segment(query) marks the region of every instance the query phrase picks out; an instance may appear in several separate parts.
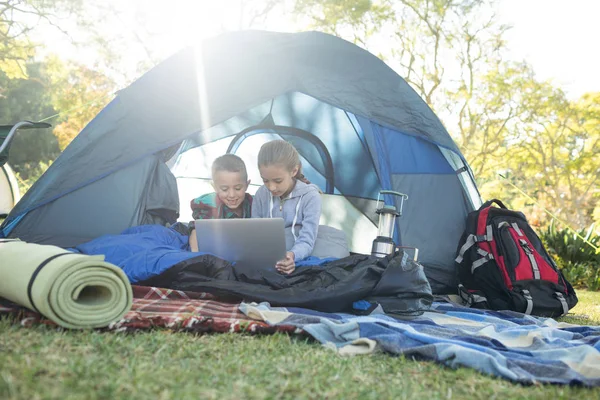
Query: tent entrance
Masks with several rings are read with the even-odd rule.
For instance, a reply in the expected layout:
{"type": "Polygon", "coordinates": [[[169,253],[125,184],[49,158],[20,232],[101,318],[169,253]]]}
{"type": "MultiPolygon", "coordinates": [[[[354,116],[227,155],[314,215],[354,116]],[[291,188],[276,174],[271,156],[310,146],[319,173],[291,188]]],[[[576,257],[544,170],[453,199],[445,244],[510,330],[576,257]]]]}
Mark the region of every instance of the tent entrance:
{"type": "Polygon", "coordinates": [[[244,130],[232,137],[228,137],[202,146],[192,147],[185,143],[181,147],[187,150],[179,153],[172,170],[177,180],[180,204],[180,221],[187,222],[191,220],[190,200],[201,195],[214,191],[210,183],[211,166],[214,159],[223,154],[230,153],[240,156],[246,164],[251,185],[247,191],[253,195],[262,183],[257,166],[257,151],[263,143],[277,139],[284,139],[294,144],[299,150],[305,176],[323,190],[321,224],[338,228],[346,233],[351,252],[370,253],[372,241],[376,235],[375,214],[376,201],[372,199],[343,196],[335,186],[334,176],[335,172],[331,155],[321,140],[309,132],[294,128],[281,126],[255,126],[244,130]]]}
{"type": "MultiPolygon", "coordinates": [[[[327,148],[321,140],[311,133],[300,129],[291,127],[274,125],[270,126],[266,125],[262,125],[248,128],[236,135],[231,142],[226,152],[234,154],[246,138],[259,134],[269,133],[278,135],[280,139],[285,140],[293,144],[297,148],[301,148],[299,141],[306,141],[314,145],[320,156],[320,162],[323,166],[323,173],[325,181],[325,188],[320,189],[326,194],[333,194],[335,186],[333,162],[330,154],[327,148]]],[[[311,168],[315,168],[312,163],[311,168]]]]}

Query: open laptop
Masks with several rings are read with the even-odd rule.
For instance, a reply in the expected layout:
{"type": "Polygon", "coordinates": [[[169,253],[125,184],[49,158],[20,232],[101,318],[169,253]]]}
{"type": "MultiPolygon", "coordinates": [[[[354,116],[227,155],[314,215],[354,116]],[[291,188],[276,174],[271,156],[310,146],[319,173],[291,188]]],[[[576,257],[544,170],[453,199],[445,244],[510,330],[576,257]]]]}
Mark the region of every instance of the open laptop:
{"type": "Polygon", "coordinates": [[[206,252],[241,266],[256,269],[274,269],[276,262],[285,258],[286,250],[284,227],[284,220],[280,218],[255,218],[253,219],[203,219],[195,221],[195,226],[199,252],[206,252]]]}

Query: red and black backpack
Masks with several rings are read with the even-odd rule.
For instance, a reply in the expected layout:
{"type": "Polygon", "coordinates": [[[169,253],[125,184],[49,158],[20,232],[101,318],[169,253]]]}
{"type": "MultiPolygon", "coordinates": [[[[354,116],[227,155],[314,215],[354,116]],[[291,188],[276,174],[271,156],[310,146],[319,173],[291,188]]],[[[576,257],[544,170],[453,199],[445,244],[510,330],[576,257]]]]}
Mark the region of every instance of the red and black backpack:
{"type": "Polygon", "coordinates": [[[468,215],[466,227],[458,246],[456,261],[459,277],[459,294],[470,307],[498,310],[512,310],[527,314],[554,317],[564,315],[577,304],[578,299],[572,286],[565,278],[547,252],[538,236],[529,225],[523,213],[507,209],[501,201],[494,199],[485,203],[477,210],[468,215]],[[501,208],[492,206],[493,202],[501,208]]]}

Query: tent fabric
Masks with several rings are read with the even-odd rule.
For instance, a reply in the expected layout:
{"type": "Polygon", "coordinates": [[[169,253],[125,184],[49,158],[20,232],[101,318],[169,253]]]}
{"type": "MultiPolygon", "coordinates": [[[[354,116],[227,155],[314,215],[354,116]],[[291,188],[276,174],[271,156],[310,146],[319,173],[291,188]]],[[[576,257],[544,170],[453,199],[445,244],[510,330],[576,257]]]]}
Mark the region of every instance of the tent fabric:
{"type": "MultiPolygon", "coordinates": [[[[366,143],[361,140],[364,136],[357,122],[353,123],[351,114],[302,93],[290,92],[273,98],[245,112],[211,128],[193,135],[183,143],[181,153],[222,140],[232,144],[219,149],[223,154],[230,145],[236,154],[245,153],[246,143],[257,144],[251,136],[256,133],[270,134],[269,139],[284,139],[290,141],[299,151],[304,160],[303,168],[308,179],[325,189],[326,170],[324,157],[312,143],[304,138],[280,131],[260,123],[268,116],[276,126],[282,126],[304,131],[316,137],[323,143],[333,160],[335,192],[350,196],[376,198],[380,187],[372,156],[366,143]],[[257,129],[248,132],[234,144],[229,137],[253,126],[257,129]]],[[[185,171],[184,176],[210,179],[210,163],[206,162],[204,171],[185,171]]],[[[206,153],[214,153],[215,149],[207,148],[206,153]]],[[[256,149],[252,148],[251,152],[256,153],[256,149]]]]}
{"type": "Polygon", "coordinates": [[[15,211],[16,215],[121,167],[126,164],[181,141],[191,134],[222,122],[278,95],[294,91],[308,94],[328,104],[414,135],[424,137],[459,152],[437,117],[407,83],[377,57],[344,40],[318,32],[290,34],[252,31],[224,34],[204,42],[202,46],[187,48],[158,65],[120,93],[74,140],[37,184],[38,188],[27,194],[15,211]]]}
{"type": "MultiPolygon", "coordinates": [[[[289,33],[243,31],[223,34],[177,53],[151,70],[124,90],[87,125],[15,207],[1,228],[0,236],[19,237],[32,242],[72,246],[103,234],[116,234],[125,228],[146,223],[167,223],[179,209],[174,176],[164,168],[162,151],[181,145],[177,158],[195,148],[203,149],[222,142],[226,150],[237,133],[254,126],[291,141],[298,147],[309,178],[325,189],[325,158],[322,151],[304,138],[268,128],[268,124],[306,131],[324,143],[333,163],[334,194],[346,196],[355,204],[371,205],[381,189],[394,190],[410,194],[409,205],[427,204],[436,207],[409,211],[398,221],[395,238],[399,244],[421,246],[427,273],[430,269],[429,262],[441,272],[437,278],[450,291],[455,268],[449,250],[461,235],[452,236],[464,227],[464,218],[478,200],[478,193],[466,187],[472,183],[472,175],[458,148],[433,112],[405,81],[377,57],[351,43],[327,34],[315,32],[289,33]],[[468,173],[457,175],[453,163],[465,166],[468,173]],[[410,188],[402,187],[406,178],[412,182],[410,188]],[[422,186],[416,180],[426,177],[422,186]],[[440,195],[457,196],[447,200],[440,195]]],[[[249,137],[242,140],[236,153],[255,141],[249,137]]],[[[395,203],[394,197],[385,196],[386,202],[395,203]]],[[[367,216],[374,210],[360,209],[367,216]]]]}
{"type": "Polygon", "coordinates": [[[162,223],[166,220],[171,223],[176,222],[175,210],[179,210],[179,203],[176,180],[164,163],[157,156],[150,156],[135,164],[128,166],[100,179],[93,184],[84,186],[42,207],[37,208],[28,213],[16,226],[11,235],[30,242],[55,245],[63,247],[72,247],[106,234],[117,234],[129,227],[147,223],[162,223]],[[164,210],[171,210],[172,215],[165,215],[164,210]]]}

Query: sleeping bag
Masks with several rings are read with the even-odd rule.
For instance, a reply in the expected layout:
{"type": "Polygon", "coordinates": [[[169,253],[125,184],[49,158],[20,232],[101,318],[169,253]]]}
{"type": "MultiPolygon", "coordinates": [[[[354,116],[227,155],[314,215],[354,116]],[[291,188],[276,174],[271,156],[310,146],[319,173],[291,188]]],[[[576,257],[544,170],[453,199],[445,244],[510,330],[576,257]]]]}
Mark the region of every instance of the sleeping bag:
{"type": "Polygon", "coordinates": [[[273,270],[254,270],[237,266],[209,254],[189,252],[188,236],[172,228],[167,228],[157,225],[148,225],[128,229],[121,235],[112,235],[99,238],[76,248],[84,254],[104,254],[107,261],[122,268],[132,282],[141,285],[155,286],[180,290],[209,292],[229,299],[259,302],[268,302],[274,306],[302,307],[327,312],[351,312],[354,301],[364,300],[380,304],[386,312],[405,315],[416,315],[428,310],[433,299],[430,286],[425,276],[422,266],[408,258],[406,253],[398,252],[385,258],[379,258],[368,255],[354,255],[333,261],[314,258],[302,261],[291,275],[283,275],[273,270]]]}

